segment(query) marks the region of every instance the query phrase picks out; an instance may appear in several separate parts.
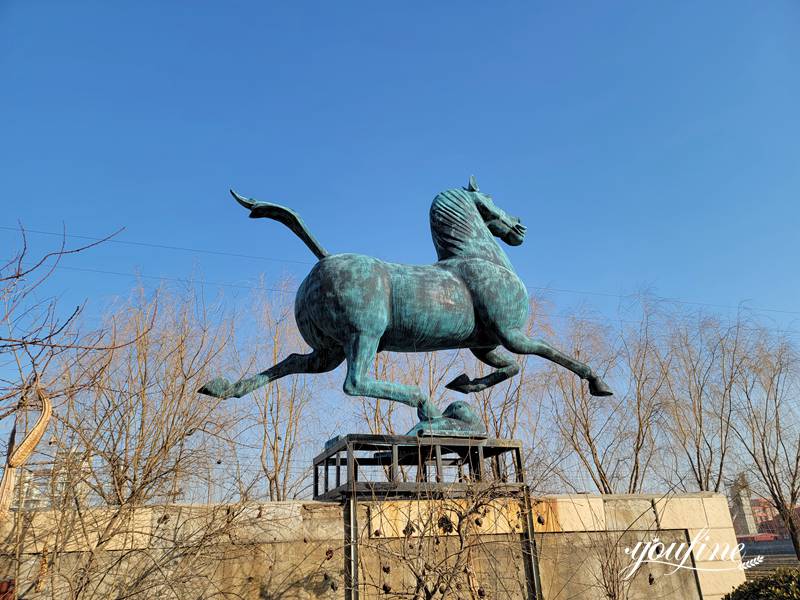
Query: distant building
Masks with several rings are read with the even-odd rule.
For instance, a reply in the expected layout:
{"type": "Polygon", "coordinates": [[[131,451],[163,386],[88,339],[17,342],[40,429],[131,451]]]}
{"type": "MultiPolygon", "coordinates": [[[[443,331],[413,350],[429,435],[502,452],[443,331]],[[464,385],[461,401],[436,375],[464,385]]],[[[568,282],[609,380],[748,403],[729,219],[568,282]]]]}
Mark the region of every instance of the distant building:
{"type": "MultiPolygon", "coordinates": [[[[786,527],[778,512],[770,501],[763,498],[754,498],[744,473],[740,473],[729,489],[729,503],[735,531],[738,538],[760,539],[766,537],[772,539],[788,539],[789,535],[786,527]]],[[[793,518],[800,523],[800,506],[793,509],[793,518]]]]}
{"type": "Polygon", "coordinates": [[[770,522],[778,516],[778,512],[768,500],[760,498],[755,498],[751,500],[751,506],[754,519],[759,531],[762,531],[762,525],[770,522]]]}
{"type": "Polygon", "coordinates": [[[74,502],[76,497],[85,501],[89,494],[89,489],[86,484],[89,474],[89,465],[80,453],[72,450],[56,451],[55,457],[37,461],[31,461],[18,471],[12,507],[15,511],[21,509],[27,511],[42,510],[56,508],[64,502],[74,502]]]}
{"type": "Polygon", "coordinates": [[[731,514],[733,521],[734,529],[737,536],[751,536],[759,533],[758,527],[754,515],[752,505],[752,493],[744,473],[740,473],[729,489],[729,497],[731,514]]]}
{"type": "MultiPolygon", "coordinates": [[[[759,524],[759,531],[765,533],[775,534],[780,538],[785,539],[789,539],[789,532],[783,520],[773,508],[774,515],[771,519],[766,520],[759,524]]],[[[800,506],[795,506],[792,512],[792,518],[796,523],[800,523],[800,506]]]]}

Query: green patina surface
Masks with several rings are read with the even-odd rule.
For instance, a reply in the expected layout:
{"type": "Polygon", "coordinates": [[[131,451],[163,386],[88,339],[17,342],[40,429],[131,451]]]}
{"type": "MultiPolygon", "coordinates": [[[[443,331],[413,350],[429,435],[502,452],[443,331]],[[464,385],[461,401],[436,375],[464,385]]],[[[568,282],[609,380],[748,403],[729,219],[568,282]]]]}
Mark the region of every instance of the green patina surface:
{"type": "Polygon", "coordinates": [[[298,289],[295,302],[295,317],[300,333],[313,351],[307,354],[292,354],[270,369],[233,383],[219,377],[202,387],[199,392],[218,397],[240,397],[287,374],[328,372],[347,360],[347,371],[343,387],[346,394],[399,401],[416,409],[421,422],[411,431],[418,434],[480,435],[486,432],[481,420],[467,402],[454,401],[442,413],[419,387],[377,380],[369,372],[377,351],[417,352],[469,348],[477,359],[495,368],[489,375],[474,379],[463,373],[446,387],[465,394],[480,391],[516,375],[520,370],[512,354],[536,354],[563,366],[587,381],[592,395],[611,395],[609,387],[585,364],[553,348],[547,341],[531,338],[524,331],[529,302],[527,291],[496,239],[514,247],[523,243],[526,231],[519,219],[508,215],[492,201],[491,196],[480,192],[473,177],[466,188],[446,190],[435,197],[430,208],[431,233],[439,261],[431,265],[408,265],[389,263],[368,256],[353,254],[328,254],[293,210],[278,205],[245,199],[232,192],[237,201],[250,211],[250,218],[273,218],[290,228],[319,259],[298,289]]]}

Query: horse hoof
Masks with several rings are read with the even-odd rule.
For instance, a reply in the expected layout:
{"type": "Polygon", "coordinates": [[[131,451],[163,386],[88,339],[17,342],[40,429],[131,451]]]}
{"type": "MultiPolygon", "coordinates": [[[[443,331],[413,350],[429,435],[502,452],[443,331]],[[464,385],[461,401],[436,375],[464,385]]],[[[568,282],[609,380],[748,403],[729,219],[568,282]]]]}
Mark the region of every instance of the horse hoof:
{"type": "Polygon", "coordinates": [[[198,390],[198,393],[222,399],[228,398],[231,384],[226,378],[218,377],[207,383],[198,390]]]}
{"type": "Polygon", "coordinates": [[[444,386],[448,389],[459,392],[465,394],[469,393],[468,387],[471,382],[469,377],[464,373],[463,373],[444,386]]]}
{"type": "Polygon", "coordinates": [[[589,380],[589,391],[592,396],[609,396],[613,395],[613,391],[611,389],[602,379],[598,378],[594,378],[589,380]]]}

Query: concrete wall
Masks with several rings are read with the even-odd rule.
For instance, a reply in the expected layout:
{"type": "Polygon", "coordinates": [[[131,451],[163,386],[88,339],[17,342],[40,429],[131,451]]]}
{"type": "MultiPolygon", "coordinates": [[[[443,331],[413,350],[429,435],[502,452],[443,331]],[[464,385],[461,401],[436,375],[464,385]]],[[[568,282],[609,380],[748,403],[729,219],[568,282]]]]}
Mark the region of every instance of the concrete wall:
{"type": "Polygon", "coordinates": [[[733,549],[737,544],[726,498],[720,494],[704,493],[664,497],[652,495],[560,496],[542,499],[534,505],[535,523],[545,598],[555,598],[560,594],[569,597],[603,598],[602,591],[616,588],[630,598],[702,598],[706,600],[718,600],[745,580],[738,551],[732,560],[714,554],[710,551],[716,543],[733,549]],[[657,538],[667,546],[673,543],[687,542],[699,536],[706,547],[695,550],[686,564],[696,570],[675,568],[667,565],[649,563],[642,566],[633,580],[626,583],[613,580],[609,573],[627,567],[632,559],[624,550],[657,538]]]}
{"type": "MultiPolygon", "coordinates": [[[[19,515],[1,531],[4,553],[0,558],[0,580],[15,578],[25,598],[71,597],[79,590],[84,598],[242,598],[250,600],[339,599],[344,592],[343,508],[336,504],[311,502],[286,502],[238,507],[178,506],[142,508],[132,513],[104,509],[66,515],[42,511],[19,515]]],[[[709,543],[736,543],[727,503],[722,495],[697,494],[664,498],[653,496],[559,496],[540,499],[533,508],[542,584],[545,600],[564,598],[602,599],[613,593],[621,600],[664,598],[717,600],[745,578],[735,560],[689,561],[689,565],[705,570],[673,569],[663,564],[644,564],[630,581],[622,581],[618,573],[631,562],[624,549],[656,537],[667,543],[685,541],[707,527],[709,543]]],[[[426,583],[433,597],[503,599],[525,597],[527,577],[521,535],[525,520],[518,503],[503,499],[472,506],[462,501],[366,502],[358,510],[361,598],[413,597],[413,590],[426,583]]]]}

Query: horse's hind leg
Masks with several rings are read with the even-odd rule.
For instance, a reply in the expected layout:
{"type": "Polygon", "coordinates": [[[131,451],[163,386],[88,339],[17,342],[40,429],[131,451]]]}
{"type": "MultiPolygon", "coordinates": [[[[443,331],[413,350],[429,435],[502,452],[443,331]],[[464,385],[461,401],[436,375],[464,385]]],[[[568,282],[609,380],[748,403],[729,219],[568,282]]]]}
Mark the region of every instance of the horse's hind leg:
{"type": "Polygon", "coordinates": [[[595,396],[606,396],[614,394],[603,380],[594,373],[589,366],[559,351],[543,340],[530,338],[521,330],[497,331],[497,333],[504,347],[517,354],[531,354],[543,357],[570,370],[581,378],[588,380],[590,393],[595,396]]]}
{"type": "Polygon", "coordinates": [[[498,348],[470,348],[473,355],[480,361],[498,369],[485,376],[472,380],[464,372],[445,386],[448,388],[465,394],[481,391],[500,383],[518,374],[520,369],[513,357],[498,348]]]}
{"type": "Polygon", "coordinates": [[[400,402],[409,406],[416,408],[420,419],[427,420],[441,416],[441,413],[423,392],[420,388],[408,385],[379,381],[370,376],[370,369],[374,362],[380,338],[362,334],[353,337],[345,346],[345,353],[347,361],[347,373],[343,387],[343,391],[350,396],[361,396],[386,399],[400,402]]]}
{"type": "Polygon", "coordinates": [[[339,347],[320,349],[307,354],[292,354],[274,366],[256,375],[231,384],[225,378],[218,378],[211,381],[198,390],[200,393],[220,398],[240,397],[270,382],[290,374],[313,373],[321,373],[333,370],[344,360],[344,351],[339,347]]]}

